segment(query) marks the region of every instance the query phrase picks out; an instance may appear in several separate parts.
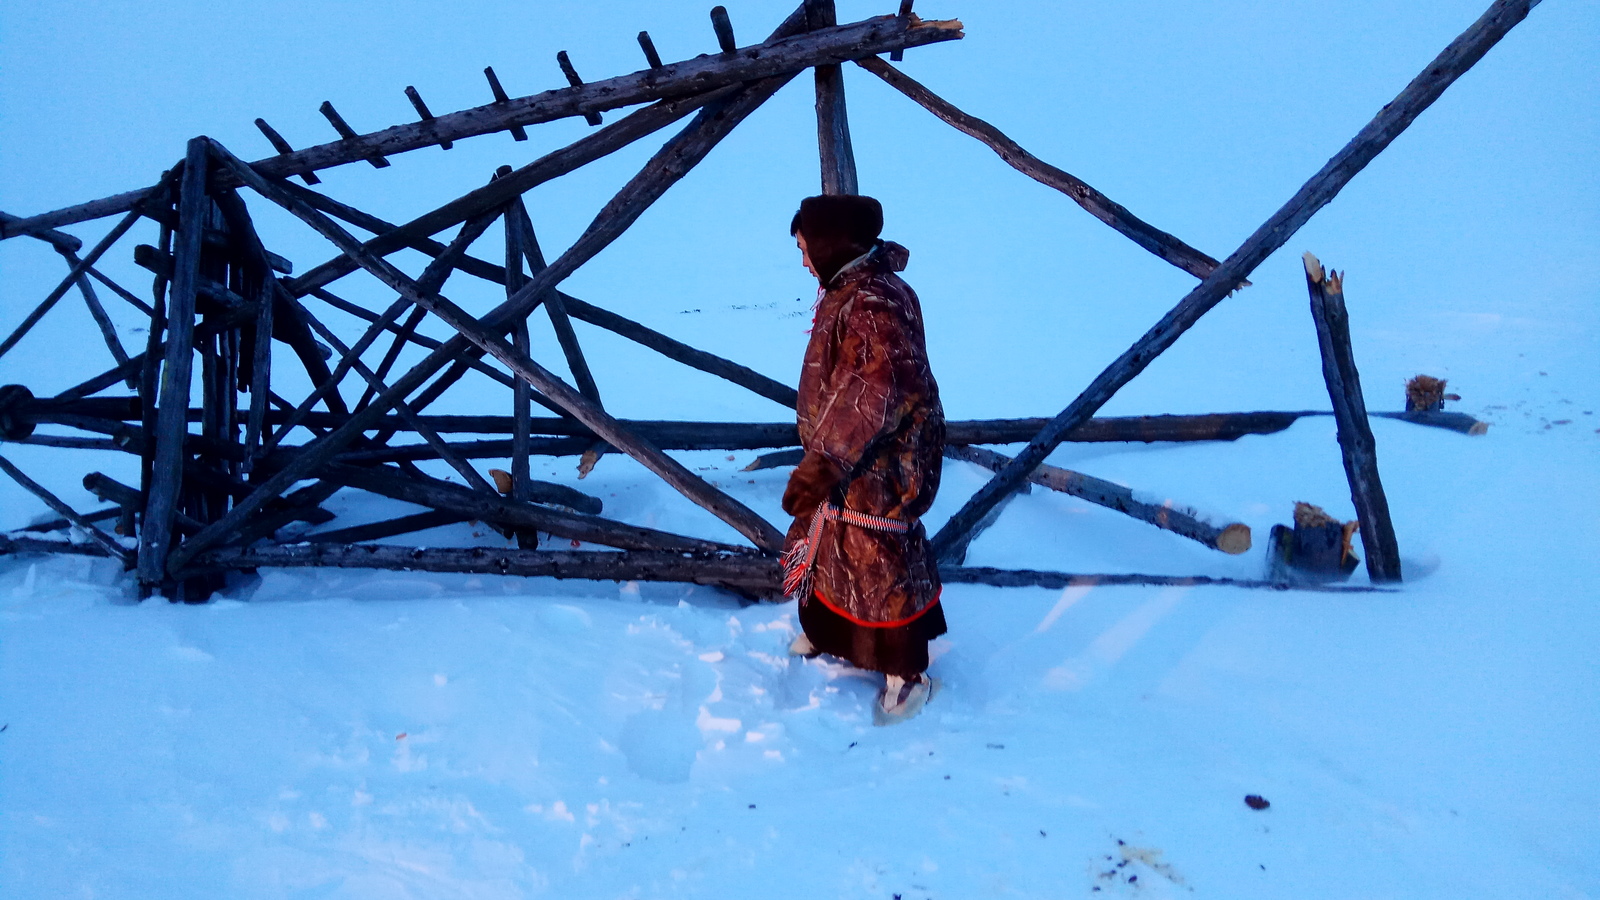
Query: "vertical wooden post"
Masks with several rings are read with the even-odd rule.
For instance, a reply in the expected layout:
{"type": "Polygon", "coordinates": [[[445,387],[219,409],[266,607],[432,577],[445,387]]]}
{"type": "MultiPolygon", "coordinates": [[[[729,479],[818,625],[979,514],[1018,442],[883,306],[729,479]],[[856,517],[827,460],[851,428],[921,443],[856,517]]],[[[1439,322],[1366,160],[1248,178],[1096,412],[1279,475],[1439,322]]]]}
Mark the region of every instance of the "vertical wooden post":
{"type": "MultiPolygon", "coordinates": [[[[815,66],[816,108],[823,194],[859,194],[859,188],[848,123],[842,69],[839,65],[815,66]]],[[[837,25],[834,0],[807,0],[806,7],[809,28],[816,29],[837,25]]]]}
{"type": "Polygon", "coordinates": [[[1338,438],[1356,512],[1369,576],[1374,583],[1401,581],[1401,566],[1395,534],[1377,466],[1374,437],[1370,428],[1350,340],[1348,317],[1342,293],[1342,274],[1325,270],[1315,256],[1308,252],[1303,257],[1313,317],[1321,353],[1323,372],[1335,415],[1338,438]]]}
{"type": "Polygon", "coordinates": [[[210,140],[198,136],[189,141],[179,190],[178,223],[173,246],[174,265],[167,305],[167,346],[161,374],[154,435],[155,451],[148,489],[137,567],[140,583],[148,587],[164,582],[186,456],[184,447],[192,372],[195,309],[203,234],[211,204],[207,192],[210,140]]]}
{"type": "MultiPolygon", "coordinates": [[[[511,475],[511,499],[519,501],[530,500],[531,474],[530,459],[532,387],[525,379],[518,377],[514,381],[511,475]]],[[[527,237],[520,208],[520,200],[506,206],[504,217],[505,243],[505,289],[508,297],[514,295],[527,280],[523,273],[523,259],[527,237]]],[[[512,333],[514,346],[522,353],[531,354],[531,344],[527,320],[523,317],[514,322],[512,333]]],[[[517,531],[516,536],[519,547],[530,549],[537,547],[537,532],[517,531]]]]}

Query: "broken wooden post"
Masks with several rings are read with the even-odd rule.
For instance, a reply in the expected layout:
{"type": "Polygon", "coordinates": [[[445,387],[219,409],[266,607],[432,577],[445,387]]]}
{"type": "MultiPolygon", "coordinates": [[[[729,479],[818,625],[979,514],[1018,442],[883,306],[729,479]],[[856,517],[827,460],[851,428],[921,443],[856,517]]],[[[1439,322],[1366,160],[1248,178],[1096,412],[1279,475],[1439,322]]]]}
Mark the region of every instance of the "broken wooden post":
{"type": "MultiPolygon", "coordinates": [[[[815,66],[814,73],[816,98],[815,103],[821,172],[822,194],[860,194],[847,117],[842,68],[836,64],[815,66]]],[[[805,0],[810,29],[832,27],[838,24],[834,0],[805,0]]]]}
{"type": "Polygon", "coordinates": [[[1269,579],[1284,583],[1316,583],[1346,580],[1359,563],[1352,546],[1352,538],[1358,527],[1358,521],[1340,522],[1315,505],[1297,501],[1294,506],[1293,527],[1274,525],[1270,531],[1267,555],[1269,579]]]}
{"type": "Polygon", "coordinates": [[[1254,268],[1285,243],[1314,213],[1333,199],[1357,174],[1524,17],[1536,0],[1496,0],[1487,12],[1459,36],[1415,78],[1250,237],[1144,335],[1095,378],[1088,387],[1045,427],[1013,461],[958,510],[933,539],[936,552],[955,544],[1056,447],[1067,433],[1086,420],[1219,302],[1242,285],[1254,268]]]}
{"type": "Polygon", "coordinates": [[[1350,340],[1348,316],[1342,293],[1342,274],[1325,270],[1313,254],[1306,252],[1303,257],[1312,311],[1321,353],[1324,378],[1334,408],[1338,439],[1357,517],[1370,580],[1377,583],[1401,580],[1401,563],[1392,521],[1377,467],[1375,441],[1367,416],[1350,340]]]}
{"type": "Polygon", "coordinates": [[[731,22],[726,6],[717,5],[710,12],[710,17],[717,40],[722,53],[727,54],[732,54],[738,51],[731,22]]]}

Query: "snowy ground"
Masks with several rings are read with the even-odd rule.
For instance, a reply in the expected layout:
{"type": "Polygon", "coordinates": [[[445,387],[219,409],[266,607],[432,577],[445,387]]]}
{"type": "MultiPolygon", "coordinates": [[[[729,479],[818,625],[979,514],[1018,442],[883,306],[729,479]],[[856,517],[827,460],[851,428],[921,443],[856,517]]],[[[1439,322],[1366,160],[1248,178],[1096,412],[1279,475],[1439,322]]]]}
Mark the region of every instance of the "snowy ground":
{"type": "MultiPolygon", "coordinates": [[[[1447,378],[1490,431],[1476,438],[1379,419],[1372,424],[1408,579],[1399,593],[1341,595],[1214,588],[945,589],[951,632],[933,647],[943,691],[916,721],[872,728],[873,679],[832,662],[789,660],[793,605],[749,606],[706,588],[349,572],[271,571],[202,608],[134,602],[114,566],[80,558],[0,557],[0,898],[901,897],[1600,898],[1600,528],[1600,309],[1596,5],[1546,2],[1233,296],[1110,403],[1105,414],[1326,408],[1298,255],[1308,248],[1342,270],[1369,409],[1398,409],[1403,379],[1421,371],[1447,378]]],[[[1481,10],[1484,1],[1077,5],[1020,17],[1007,4],[929,3],[928,15],[962,15],[969,39],[907,55],[905,70],[1157,223],[1216,255],[1233,248],[1481,10]]],[[[709,49],[703,8],[682,3],[471,4],[447,19],[431,4],[396,2],[386,29],[354,3],[305,12],[319,27],[242,35],[219,6],[175,2],[88,10],[68,28],[48,3],[0,8],[8,78],[0,80],[0,209],[26,214],[151,182],[196,132],[263,153],[250,121],[263,114],[298,142],[327,129],[313,111],[326,95],[362,124],[409,117],[399,86],[416,82],[438,110],[482,102],[481,65],[492,61],[508,84],[550,86],[549,59],[569,41],[585,75],[636,68],[635,28],[648,26],[669,57],[709,49]],[[187,27],[202,29],[191,54],[145,52],[187,27]]],[[[884,198],[926,309],[934,365],[952,418],[1053,414],[1194,283],[850,68],[852,126],[865,189],[884,198]]],[[[796,198],[815,189],[811,97],[804,84],[781,93],[567,287],[574,294],[790,382],[811,293],[783,230],[796,198]]],[[[1303,499],[1353,518],[1330,418],[1222,445],[1065,445],[1051,460],[1252,526],[1257,548],[1233,558],[1044,489],[1016,499],[971,550],[974,565],[1259,577],[1267,531],[1303,499]]],[[[399,220],[584,133],[564,122],[521,144],[491,136],[442,152],[325,173],[328,193],[399,220]]],[[[579,325],[609,408],[625,416],[778,421],[784,411],[579,325]]],[[[599,492],[615,518],[726,541],[736,535],[619,456],[579,482],[570,459],[539,462],[534,474],[599,492]]],[[[106,365],[81,306],[71,298],[0,364],[0,383],[59,390],[106,365]]],[[[565,246],[651,149],[637,147],[529,195],[547,254],[565,246]]],[[[46,246],[0,242],[0,328],[9,329],[64,273],[46,246]]],[[[0,453],[82,509],[84,471],[134,478],[127,459],[7,444],[0,453]]],[[[784,470],[739,473],[752,455],[699,453],[682,460],[777,523],[784,470]]],[[[301,227],[253,204],[267,243],[305,270],[330,254],[301,227]]],[[[949,463],[934,528],[983,481],[975,467],[949,463]]],[[[793,3],[729,4],[742,41],[783,17],[793,3]]],[[[0,529],[25,525],[44,509],[9,482],[0,483],[0,529]]],[[[408,510],[348,492],[329,504],[352,524],[408,510]]],[[[503,412],[503,394],[465,385],[442,409],[503,412]]],[[[499,536],[461,524],[418,539],[496,544],[499,536]]],[[[450,296],[480,312],[497,298],[456,279],[450,296]]],[[[148,282],[121,251],[106,269],[141,289],[148,282]]],[[[883,4],[841,3],[842,19],[886,11],[883,4]]],[[[340,284],[355,300],[383,304],[383,290],[340,284]]],[[[556,359],[549,334],[535,333],[535,357],[556,359]]],[[[92,244],[108,222],[72,229],[92,244]]],[[[124,340],[144,337],[119,307],[124,340]]]]}
{"type": "MultiPolygon", "coordinates": [[[[1594,585],[1600,553],[1590,517],[1594,481],[1551,493],[1547,472],[1594,471],[1588,443],[1505,429],[1479,439],[1383,422],[1378,433],[1411,579],[1402,594],[1337,596],[1208,588],[946,589],[951,635],[935,644],[943,690],[920,719],[887,730],[870,725],[874,680],[836,663],[786,659],[793,605],[745,607],[706,589],[360,573],[270,573],[252,593],[199,608],[127,601],[123,581],[105,561],[9,560],[0,569],[3,880],[10,896],[466,897],[597,896],[1057,897],[1061,896],[1584,897],[1598,892],[1594,585]],[[1507,526],[1536,520],[1576,524],[1547,531],[1507,526]],[[1269,799],[1265,812],[1244,805],[1247,793],[1269,799]]],[[[974,550],[974,563],[1043,563],[1015,549],[1034,526],[1060,528],[1065,568],[1118,570],[1141,552],[1101,540],[1114,515],[1041,493],[1022,498],[974,550]]],[[[1129,467],[1183,454],[1202,464],[1226,455],[1269,494],[1275,459],[1331,443],[1330,427],[1315,423],[1235,444],[1113,454],[1129,467]]],[[[1261,554],[1231,561],[1146,528],[1172,554],[1172,571],[1249,572],[1261,554]]]]}

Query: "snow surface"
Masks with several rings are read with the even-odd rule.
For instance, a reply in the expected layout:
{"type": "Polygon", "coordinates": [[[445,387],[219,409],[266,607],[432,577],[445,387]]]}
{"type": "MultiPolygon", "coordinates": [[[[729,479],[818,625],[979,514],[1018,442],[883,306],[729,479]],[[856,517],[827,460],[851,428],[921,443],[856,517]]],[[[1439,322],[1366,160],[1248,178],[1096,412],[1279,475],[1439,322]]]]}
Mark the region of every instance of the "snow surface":
{"type": "MultiPolygon", "coordinates": [[[[1277,255],[1109,405],[1106,414],[1326,408],[1298,256],[1306,248],[1343,271],[1369,409],[1397,409],[1403,379],[1420,371],[1449,378],[1464,410],[1493,424],[1482,438],[1374,419],[1378,452],[1408,579],[1399,593],[1339,595],[1218,588],[945,589],[951,633],[933,646],[942,691],[915,721],[872,728],[873,677],[833,662],[789,660],[793,604],[748,606],[708,588],[345,571],[270,571],[201,608],[131,600],[127,579],[105,560],[0,558],[0,897],[640,897],[1600,897],[1599,465],[1600,170],[1600,6],[1546,2],[1277,255]]],[[[906,71],[1158,224],[1216,255],[1234,247],[1480,11],[1481,2],[1371,3],[1065,5],[1021,17],[1011,4],[918,4],[967,22],[966,41],[907,53],[906,71]]],[[[512,93],[550,84],[554,50],[568,47],[587,78],[637,67],[632,31],[647,26],[667,57],[709,48],[702,7],[618,2],[547,8],[395,3],[380,28],[360,3],[270,9],[320,27],[237,34],[253,6],[107,4],[66,23],[49,3],[6,4],[0,208],[26,214],[151,182],[202,131],[247,155],[266,153],[249,122],[262,114],[299,145],[326,131],[313,110],[329,96],[358,128],[410,117],[399,88],[415,82],[436,111],[482,102],[481,64],[492,62],[512,93]],[[143,56],[148,45],[187,33],[195,52],[143,56]]],[[[884,198],[926,308],[934,363],[952,417],[1052,414],[1193,284],[852,68],[851,118],[865,188],[884,198]]],[[[808,89],[786,89],[565,288],[788,382],[797,366],[811,291],[782,229],[797,197],[816,190],[808,89]]],[[[1303,499],[1353,517],[1330,418],[1310,418],[1281,433],[1214,445],[1064,445],[1051,461],[1252,526],[1257,549],[1233,558],[1042,488],[1017,498],[971,550],[974,565],[1259,577],[1267,531],[1303,499]]],[[[451,151],[324,173],[329,193],[400,220],[586,132],[574,121],[535,129],[529,144],[480,137],[451,151]]],[[[579,325],[609,407],[627,416],[782,420],[784,410],[579,325]]],[[[534,474],[599,494],[611,517],[727,541],[738,536],[623,458],[609,455],[581,482],[570,459],[538,461],[534,474]]],[[[58,390],[107,365],[72,296],[0,365],[0,381],[58,390]]],[[[651,149],[628,150],[528,197],[548,256],[567,244],[651,149]]],[[[90,469],[134,479],[129,459],[8,444],[0,452],[81,509],[96,506],[77,482],[90,469]]],[[[0,326],[9,329],[63,274],[42,243],[0,242],[0,326]]],[[[784,470],[742,473],[748,454],[680,453],[684,462],[777,523],[784,470]]],[[[253,202],[267,244],[305,270],[330,254],[305,228],[253,202]]],[[[984,481],[975,466],[950,462],[932,528],[984,481]]],[[[415,509],[346,492],[328,505],[352,524],[415,509]]],[[[0,527],[19,527],[45,512],[29,494],[0,483],[0,527]]],[[[742,42],[788,12],[773,2],[730,5],[742,42]]],[[[466,382],[442,407],[502,412],[503,392],[466,382]]],[[[502,544],[496,534],[461,524],[397,542],[502,544]]],[[[497,298],[462,277],[446,293],[480,311],[497,298]]],[[[105,267],[132,287],[146,284],[123,252],[105,267]]],[[[339,291],[377,305],[385,292],[354,280],[339,291]]],[[[140,341],[136,319],[114,307],[125,341],[140,341]]],[[[841,1],[844,19],[885,10],[841,1]]],[[[71,228],[92,244],[110,222],[71,228]]]]}

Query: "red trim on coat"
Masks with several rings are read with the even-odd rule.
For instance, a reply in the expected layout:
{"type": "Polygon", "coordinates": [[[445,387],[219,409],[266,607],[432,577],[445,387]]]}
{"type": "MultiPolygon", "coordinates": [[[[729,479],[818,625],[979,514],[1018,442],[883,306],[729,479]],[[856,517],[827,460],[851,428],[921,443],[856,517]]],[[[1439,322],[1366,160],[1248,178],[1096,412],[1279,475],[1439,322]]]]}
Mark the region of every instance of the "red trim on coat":
{"type": "Polygon", "coordinates": [[[913,615],[901,619],[883,622],[876,622],[861,619],[834,604],[825,597],[820,590],[813,590],[814,597],[831,611],[855,625],[872,628],[891,628],[905,626],[915,621],[939,604],[942,593],[942,585],[940,591],[930,603],[913,615]]]}

